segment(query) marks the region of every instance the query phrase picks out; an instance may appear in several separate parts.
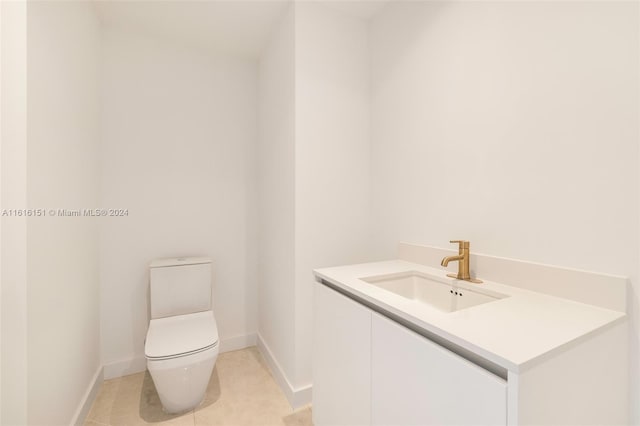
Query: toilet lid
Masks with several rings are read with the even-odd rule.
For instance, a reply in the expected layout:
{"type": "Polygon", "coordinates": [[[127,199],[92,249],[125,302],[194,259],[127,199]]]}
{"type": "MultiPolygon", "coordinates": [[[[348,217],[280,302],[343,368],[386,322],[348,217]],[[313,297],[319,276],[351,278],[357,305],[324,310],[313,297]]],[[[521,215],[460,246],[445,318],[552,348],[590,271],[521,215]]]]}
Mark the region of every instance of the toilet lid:
{"type": "Polygon", "coordinates": [[[145,354],[147,358],[161,358],[172,357],[199,351],[214,346],[218,341],[217,325],[212,311],[206,311],[197,313],[167,317],[151,320],[145,343],[145,354]]]}

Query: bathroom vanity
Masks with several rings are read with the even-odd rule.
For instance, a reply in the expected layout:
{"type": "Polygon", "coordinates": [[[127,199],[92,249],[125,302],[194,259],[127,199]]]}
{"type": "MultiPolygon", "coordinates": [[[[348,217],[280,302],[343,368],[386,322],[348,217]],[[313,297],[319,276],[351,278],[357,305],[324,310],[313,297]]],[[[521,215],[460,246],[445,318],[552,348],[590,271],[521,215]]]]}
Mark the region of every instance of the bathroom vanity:
{"type": "MultiPolygon", "coordinates": [[[[481,284],[473,284],[447,277],[444,270],[405,260],[316,269],[314,321],[313,412],[315,425],[495,425],[624,424],[628,422],[627,326],[624,312],[488,280],[481,284]]],[[[566,281],[581,280],[587,288],[597,280],[565,274],[566,281]]],[[[620,291],[623,280],[611,283],[611,290],[620,291]]]]}

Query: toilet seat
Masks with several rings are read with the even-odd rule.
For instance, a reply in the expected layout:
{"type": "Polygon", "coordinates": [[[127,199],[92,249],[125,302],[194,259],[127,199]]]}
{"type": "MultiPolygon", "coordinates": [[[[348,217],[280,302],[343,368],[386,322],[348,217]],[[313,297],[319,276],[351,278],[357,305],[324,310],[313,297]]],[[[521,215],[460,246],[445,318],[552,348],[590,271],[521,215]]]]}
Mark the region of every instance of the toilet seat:
{"type": "Polygon", "coordinates": [[[150,372],[168,371],[175,370],[183,371],[186,369],[191,368],[201,363],[216,359],[219,353],[219,349],[217,345],[215,346],[196,352],[185,355],[165,358],[147,358],[147,367],[150,372]]]}
{"type": "Polygon", "coordinates": [[[145,344],[145,355],[148,360],[161,360],[187,356],[210,350],[218,345],[218,336],[217,325],[212,311],[205,311],[196,313],[156,319],[150,321],[145,344]]]}

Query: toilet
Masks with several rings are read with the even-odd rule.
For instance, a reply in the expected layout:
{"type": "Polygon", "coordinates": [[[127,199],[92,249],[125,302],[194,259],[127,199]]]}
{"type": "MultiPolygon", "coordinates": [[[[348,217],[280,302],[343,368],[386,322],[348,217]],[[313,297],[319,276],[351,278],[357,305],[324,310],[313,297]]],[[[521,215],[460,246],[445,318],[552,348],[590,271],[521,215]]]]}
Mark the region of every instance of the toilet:
{"type": "Polygon", "coordinates": [[[203,399],[219,350],[218,332],[211,301],[212,291],[212,280],[211,259],[199,257],[186,257],[154,260],[149,264],[151,318],[145,342],[145,354],[147,361],[147,366],[165,411],[169,413],[178,413],[195,408],[203,399]]]}

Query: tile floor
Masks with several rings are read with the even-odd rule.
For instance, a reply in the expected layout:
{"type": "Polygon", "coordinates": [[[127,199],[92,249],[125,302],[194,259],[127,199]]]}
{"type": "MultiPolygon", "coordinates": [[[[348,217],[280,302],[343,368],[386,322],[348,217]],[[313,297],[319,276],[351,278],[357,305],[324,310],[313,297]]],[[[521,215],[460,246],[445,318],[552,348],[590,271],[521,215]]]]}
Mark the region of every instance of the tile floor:
{"type": "Polygon", "coordinates": [[[310,406],[293,412],[284,395],[272,377],[266,364],[256,348],[252,347],[247,349],[219,354],[203,403],[194,410],[177,416],[164,413],[150,375],[146,372],[105,381],[85,421],[85,426],[122,425],[143,425],[147,424],[181,426],[192,425],[259,426],[301,426],[312,425],[310,406]]]}

